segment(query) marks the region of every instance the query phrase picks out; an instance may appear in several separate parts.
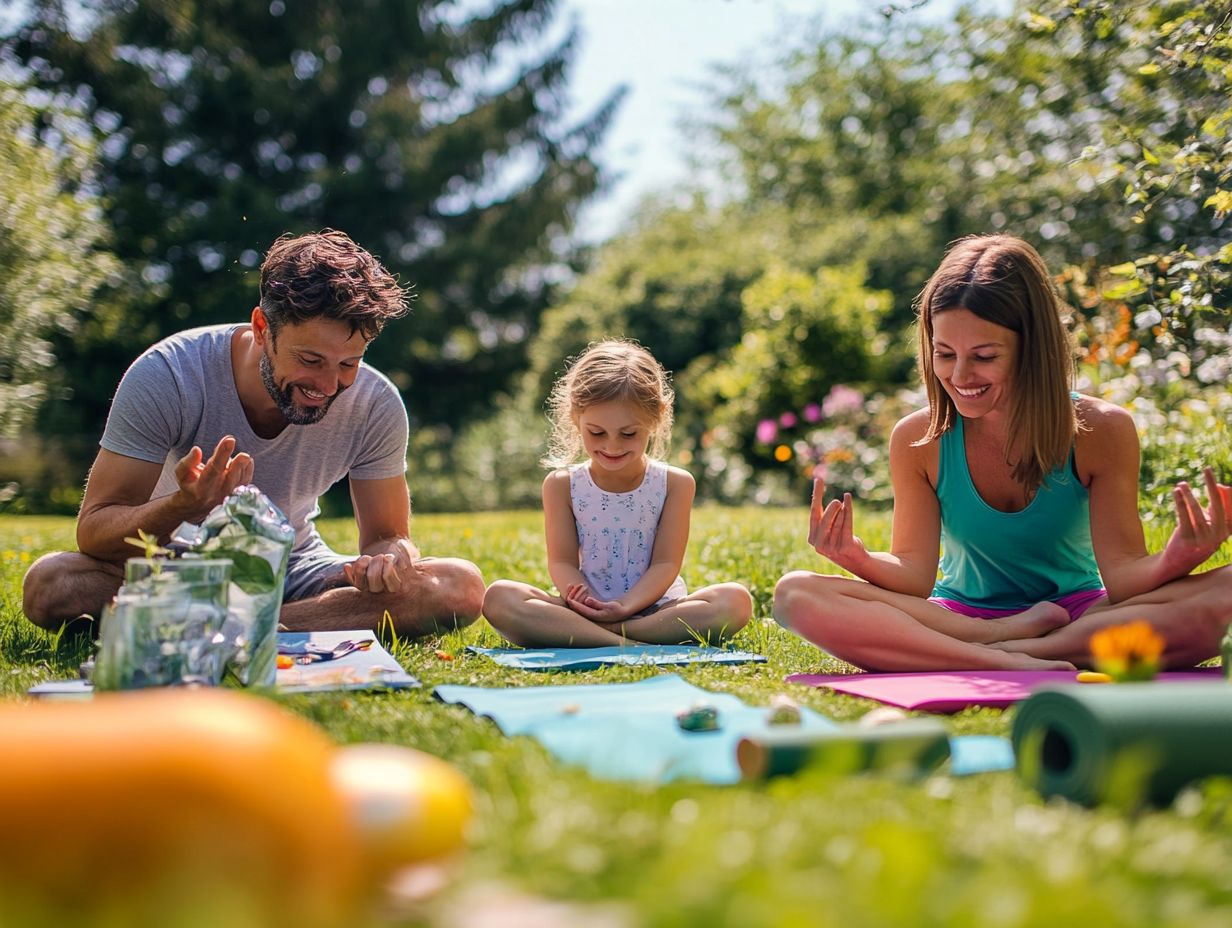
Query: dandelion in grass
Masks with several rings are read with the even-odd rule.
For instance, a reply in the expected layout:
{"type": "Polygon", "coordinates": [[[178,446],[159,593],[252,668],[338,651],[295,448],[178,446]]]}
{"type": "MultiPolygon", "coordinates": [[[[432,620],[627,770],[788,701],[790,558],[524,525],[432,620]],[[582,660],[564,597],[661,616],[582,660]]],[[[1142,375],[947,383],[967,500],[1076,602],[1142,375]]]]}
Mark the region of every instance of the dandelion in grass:
{"type": "Polygon", "coordinates": [[[1153,679],[1159,669],[1159,663],[1165,644],[1164,640],[1146,620],[1137,620],[1122,625],[1110,626],[1094,633],[1090,638],[1089,645],[1095,667],[1118,682],[1143,681],[1153,679]]]}

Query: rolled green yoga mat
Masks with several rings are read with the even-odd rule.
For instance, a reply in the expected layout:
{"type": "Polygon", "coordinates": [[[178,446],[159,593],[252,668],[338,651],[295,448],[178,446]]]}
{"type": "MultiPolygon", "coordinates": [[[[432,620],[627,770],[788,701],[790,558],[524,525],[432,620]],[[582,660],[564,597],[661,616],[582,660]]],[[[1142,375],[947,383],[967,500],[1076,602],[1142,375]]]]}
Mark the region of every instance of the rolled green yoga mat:
{"type": "Polygon", "coordinates": [[[1013,723],[1012,740],[1020,776],[1045,796],[1058,795],[1086,805],[1108,802],[1130,805],[1144,801],[1167,805],[1184,785],[1210,775],[1232,775],[1232,685],[1225,683],[1123,683],[1038,690],[1020,705],[1013,723]]]}
{"type": "Polygon", "coordinates": [[[802,731],[788,725],[741,739],[737,746],[737,760],[744,780],[757,780],[796,772],[807,765],[816,765],[835,773],[852,773],[870,770],[913,776],[931,771],[949,756],[949,739],[944,725],[937,720],[920,718],[906,720],[870,727],[847,725],[824,731],[802,731]]]}

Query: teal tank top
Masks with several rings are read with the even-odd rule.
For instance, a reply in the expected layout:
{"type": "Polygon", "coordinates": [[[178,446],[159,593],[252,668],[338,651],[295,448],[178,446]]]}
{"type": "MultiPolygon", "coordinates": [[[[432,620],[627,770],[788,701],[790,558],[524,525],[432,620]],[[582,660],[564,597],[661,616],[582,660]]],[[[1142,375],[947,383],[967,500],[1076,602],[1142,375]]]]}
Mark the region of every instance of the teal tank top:
{"type": "Polygon", "coordinates": [[[980,497],[972,482],[965,452],[963,418],[959,416],[954,427],[940,437],[937,493],[941,514],[941,575],[931,595],[987,608],[1020,609],[1077,592],[1103,588],[1091,545],[1088,492],[1074,473],[1072,449],[1064,465],[1048,474],[1026,509],[1008,514],[992,508],[980,497]]]}

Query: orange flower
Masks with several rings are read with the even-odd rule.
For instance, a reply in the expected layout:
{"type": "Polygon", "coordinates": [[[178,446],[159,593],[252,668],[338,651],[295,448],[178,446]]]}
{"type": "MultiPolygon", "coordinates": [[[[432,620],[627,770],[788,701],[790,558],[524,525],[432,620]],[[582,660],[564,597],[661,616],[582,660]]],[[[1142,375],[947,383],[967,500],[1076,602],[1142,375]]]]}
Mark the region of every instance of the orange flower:
{"type": "Polygon", "coordinates": [[[1090,638],[1089,645],[1096,669],[1122,682],[1152,679],[1158,671],[1160,658],[1164,650],[1165,642],[1146,620],[1137,620],[1122,625],[1110,626],[1094,633],[1090,638]]]}

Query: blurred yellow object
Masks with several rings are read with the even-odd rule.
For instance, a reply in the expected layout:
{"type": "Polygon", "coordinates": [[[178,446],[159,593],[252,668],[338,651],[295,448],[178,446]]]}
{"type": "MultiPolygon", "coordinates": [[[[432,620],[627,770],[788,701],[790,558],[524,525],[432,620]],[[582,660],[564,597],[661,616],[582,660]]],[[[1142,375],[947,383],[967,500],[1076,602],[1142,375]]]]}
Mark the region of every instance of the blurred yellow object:
{"type": "Polygon", "coordinates": [[[1088,641],[1096,670],[1106,674],[1118,682],[1141,681],[1153,679],[1159,669],[1159,662],[1165,646],[1165,641],[1146,620],[1136,620],[1124,624],[1109,626],[1093,633],[1088,641]]]}
{"type": "Polygon", "coordinates": [[[1077,673],[1076,677],[1076,681],[1080,683],[1091,684],[1108,683],[1113,682],[1113,678],[1109,674],[1093,671],[1082,671],[1077,673]]]}
{"type": "Polygon", "coordinates": [[[347,806],[349,819],[358,824],[369,863],[380,872],[390,873],[407,865],[442,856],[461,848],[472,812],[472,797],[468,781],[454,767],[431,755],[392,745],[364,744],[338,749],[330,766],[333,786],[347,806]]]}
{"type": "Polygon", "coordinates": [[[175,913],[210,913],[207,922],[320,927],[362,924],[376,891],[400,866],[459,848],[470,808],[467,782],[446,763],[394,745],[337,749],[319,728],[259,697],[222,690],[152,690],[97,695],[91,702],[0,703],[0,727],[6,750],[0,769],[0,816],[5,836],[0,843],[0,899],[6,912],[23,914],[14,924],[177,924],[175,913]]]}

